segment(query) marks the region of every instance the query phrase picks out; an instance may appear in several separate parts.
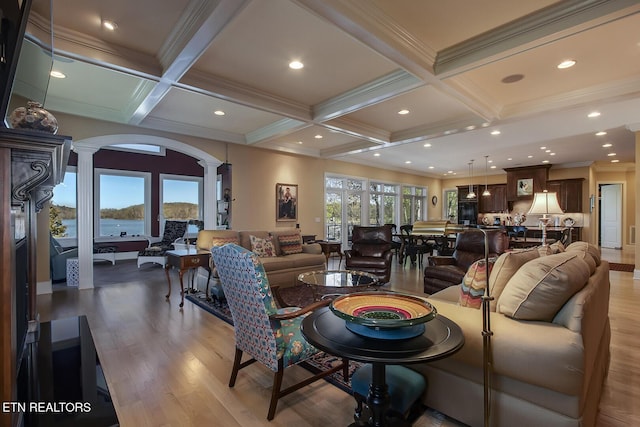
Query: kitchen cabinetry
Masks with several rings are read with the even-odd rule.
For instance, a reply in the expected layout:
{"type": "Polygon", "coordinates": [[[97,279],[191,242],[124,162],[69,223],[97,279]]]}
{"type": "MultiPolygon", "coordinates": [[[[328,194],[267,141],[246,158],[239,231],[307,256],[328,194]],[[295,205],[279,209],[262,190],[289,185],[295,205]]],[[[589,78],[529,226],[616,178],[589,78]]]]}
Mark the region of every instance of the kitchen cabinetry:
{"type": "Polygon", "coordinates": [[[564,212],[577,213],[582,212],[582,188],[584,179],[580,178],[575,179],[557,180],[552,180],[547,182],[547,190],[550,192],[556,192],[557,194],[559,205],[564,212]]]}
{"type": "MultiPolygon", "coordinates": [[[[506,193],[507,189],[506,184],[494,184],[486,186],[491,194],[490,196],[482,196],[481,191],[478,196],[479,206],[479,212],[484,213],[496,213],[503,212],[508,210],[506,193]]],[[[482,191],[485,189],[482,186],[482,191]]]]}
{"type": "Polygon", "coordinates": [[[479,186],[477,185],[473,185],[472,188],[476,195],[476,197],[468,200],[467,196],[469,193],[469,188],[471,188],[467,185],[468,186],[459,186],[457,187],[458,191],[458,201],[471,202],[476,202],[478,201],[478,197],[481,191],[479,186]]]}

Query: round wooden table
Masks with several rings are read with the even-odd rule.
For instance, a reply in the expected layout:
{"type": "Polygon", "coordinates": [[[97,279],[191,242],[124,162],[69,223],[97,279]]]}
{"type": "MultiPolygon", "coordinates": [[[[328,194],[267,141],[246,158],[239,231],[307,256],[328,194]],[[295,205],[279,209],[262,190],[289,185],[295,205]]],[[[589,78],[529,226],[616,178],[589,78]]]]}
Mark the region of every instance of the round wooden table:
{"type": "MultiPolygon", "coordinates": [[[[406,364],[433,361],[447,357],[459,350],[465,344],[461,328],[448,318],[438,315],[426,324],[425,333],[414,338],[395,340],[371,338],[357,334],[346,328],[345,321],[334,314],[327,306],[307,316],[302,322],[301,331],[307,341],[322,351],[352,360],[372,364],[372,381],[367,403],[371,410],[371,426],[382,427],[388,425],[385,415],[389,406],[389,397],[385,377],[385,368],[387,364],[406,364]]],[[[407,425],[401,420],[395,420],[395,425],[407,425]]]]}

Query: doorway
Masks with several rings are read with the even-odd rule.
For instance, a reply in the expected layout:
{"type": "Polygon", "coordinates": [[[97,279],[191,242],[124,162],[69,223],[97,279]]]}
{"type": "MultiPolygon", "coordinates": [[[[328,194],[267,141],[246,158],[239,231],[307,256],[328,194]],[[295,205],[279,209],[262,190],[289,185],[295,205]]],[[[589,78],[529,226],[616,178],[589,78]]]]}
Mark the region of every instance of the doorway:
{"type": "Polygon", "coordinates": [[[599,184],[599,245],[604,248],[622,249],[622,184],[614,184],[599,184]]]}

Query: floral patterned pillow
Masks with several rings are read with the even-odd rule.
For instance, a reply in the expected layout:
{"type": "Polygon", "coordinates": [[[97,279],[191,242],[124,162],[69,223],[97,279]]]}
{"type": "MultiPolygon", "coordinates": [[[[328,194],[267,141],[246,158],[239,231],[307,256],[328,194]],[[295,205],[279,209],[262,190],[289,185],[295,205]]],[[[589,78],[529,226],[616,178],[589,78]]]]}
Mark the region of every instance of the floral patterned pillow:
{"type": "Polygon", "coordinates": [[[271,237],[264,238],[259,238],[253,235],[250,235],[251,247],[253,252],[259,257],[275,257],[276,253],[274,245],[272,241],[271,237]]]}

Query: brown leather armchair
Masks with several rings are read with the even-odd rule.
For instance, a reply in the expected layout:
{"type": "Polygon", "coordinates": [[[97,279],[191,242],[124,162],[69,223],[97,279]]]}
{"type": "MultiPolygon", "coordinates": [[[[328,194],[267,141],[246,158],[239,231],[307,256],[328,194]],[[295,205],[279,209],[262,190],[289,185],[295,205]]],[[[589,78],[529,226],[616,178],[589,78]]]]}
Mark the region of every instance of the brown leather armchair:
{"type": "Polygon", "coordinates": [[[346,264],[346,269],[363,271],[375,274],[379,279],[380,283],[388,283],[390,279],[392,256],[392,232],[390,224],[382,226],[354,226],[352,234],[352,246],[350,250],[345,250],[346,264]]]}
{"type": "MultiPolygon", "coordinates": [[[[424,268],[424,293],[432,294],[450,286],[459,285],[471,264],[485,256],[485,236],[482,231],[471,229],[457,234],[455,248],[452,256],[433,256],[428,259],[429,265],[424,268]]],[[[486,229],[489,246],[489,256],[493,257],[503,253],[509,248],[509,238],[503,229],[486,229]]]]}

